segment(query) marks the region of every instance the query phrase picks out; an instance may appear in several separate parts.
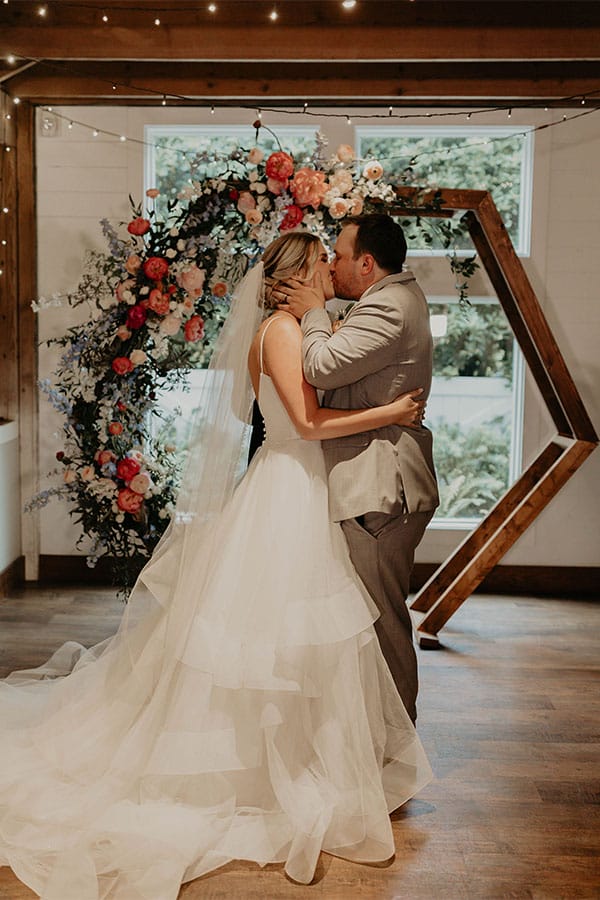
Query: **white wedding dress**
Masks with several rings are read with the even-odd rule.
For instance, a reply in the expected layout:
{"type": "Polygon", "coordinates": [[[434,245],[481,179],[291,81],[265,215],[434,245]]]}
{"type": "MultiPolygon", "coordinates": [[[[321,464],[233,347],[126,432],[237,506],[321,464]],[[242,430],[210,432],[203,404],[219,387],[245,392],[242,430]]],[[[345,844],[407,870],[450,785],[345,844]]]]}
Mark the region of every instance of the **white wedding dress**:
{"type": "Polygon", "coordinates": [[[0,683],[0,860],[45,900],[175,900],[181,884],[233,860],[285,863],[285,872],[299,882],[310,883],[321,850],[355,861],[383,861],[395,853],[389,813],[414,795],[432,776],[424,751],[395,688],[372,627],[377,611],[353,571],[340,527],[329,522],[326,476],[320,443],[300,440],[269,377],[260,375],[260,401],[267,437],[207,541],[197,547],[192,526],[185,529],[183,552],[167,542],[146,567],[116,636],[89,650],[70,642],[42,668],[14,674],[0,683]],[[177,588],[167,607],[164,598],[176,579],[177,588]]]}

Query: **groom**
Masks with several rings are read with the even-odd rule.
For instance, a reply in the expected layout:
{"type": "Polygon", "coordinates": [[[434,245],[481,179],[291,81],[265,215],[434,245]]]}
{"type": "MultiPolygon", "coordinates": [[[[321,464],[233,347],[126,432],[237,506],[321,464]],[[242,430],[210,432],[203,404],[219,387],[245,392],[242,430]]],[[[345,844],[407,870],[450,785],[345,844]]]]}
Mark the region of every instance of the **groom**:
{"type": "MultiPolygon", "coordinates": [[[[432,376],[432,340],[426,300],[411,271],[403,271],[407,247],[401,227],[388,215],[375,214],[347,218],[337,241],[331,271],[336,298],[355,302],[337,330],[333,331],[322,291],[290,283],[278,299],[301,321],[305,378],[314,386],[325,391],[323,405],[334,408],[365,408],[389,402],[402,392],[424,388],[419,399],[428,399],[432,376]]],[[[395,425],[357,435],[322,441],[329,477],[330,515],[341,523],[355,568],[378,607],[381,615],[374,625],[385,657],[408,713],[415,722],[418,679],[411,620],[406,603],[415,550],[439,502],[432,455],[432,434],[426,427],[408,428],[395,425]]]]}

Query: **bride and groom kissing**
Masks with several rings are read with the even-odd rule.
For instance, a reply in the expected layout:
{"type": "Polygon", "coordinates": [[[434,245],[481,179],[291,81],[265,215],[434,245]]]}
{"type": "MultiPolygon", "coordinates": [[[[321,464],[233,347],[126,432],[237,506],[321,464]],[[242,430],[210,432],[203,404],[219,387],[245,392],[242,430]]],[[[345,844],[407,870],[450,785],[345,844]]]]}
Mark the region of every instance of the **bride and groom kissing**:
{"type": "Polygon", "coordinates": [[[431,770],[415,729],[417,670],[406,598],[414,551],[438,502],[430,433],[421,420],[431,381],[432,343],[426,301],[412,274],[403,270],[407,247],[400,227],[387,215],[372,215],[345,220],[331,265],[321,240],[306,232],[290,232],[276,239],[240,283],[211,360],[211,392],[189,452],[175,516],[135,586],[116,635],[89,649],[68,641],[45,665],[0,680],[0,861],[46,900],[92,897],[102,900],[176,900],[181,885],[236,859],[281,864],[294,881],[310,883],[321,851],[358,862],[382,862],[394,856],[394,841],[389,815],[430,781],[431,770]],[[237,478],[254,395],[265,420],[265,440],[241,479],[237,478]],[[334,296],[356,302],[335,332],[324,304],[334,296]]]}

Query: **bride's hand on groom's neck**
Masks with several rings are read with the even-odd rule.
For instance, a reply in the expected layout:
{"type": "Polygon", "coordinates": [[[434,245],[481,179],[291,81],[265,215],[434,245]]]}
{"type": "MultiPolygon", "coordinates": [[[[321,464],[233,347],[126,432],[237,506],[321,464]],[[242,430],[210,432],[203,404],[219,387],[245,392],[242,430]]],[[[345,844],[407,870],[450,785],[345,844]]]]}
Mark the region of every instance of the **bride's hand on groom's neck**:
{"type": "Polygon", "coordinates": [[[291,312],[299,321],[309,309],[318,308],[325,308],[326,294],[325,285],[319,272],[309,282],[305,282],[298,278],[291,278],[273,289],[273,295],[278,302],[278,308],[291,312]]]}

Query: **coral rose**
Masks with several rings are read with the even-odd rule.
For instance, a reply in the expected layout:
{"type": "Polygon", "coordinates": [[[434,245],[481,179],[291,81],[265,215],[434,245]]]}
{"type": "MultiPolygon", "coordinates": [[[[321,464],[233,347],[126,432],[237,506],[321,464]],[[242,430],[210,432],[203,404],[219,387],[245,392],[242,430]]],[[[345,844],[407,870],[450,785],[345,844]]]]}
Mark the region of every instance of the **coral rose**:
{"type": "Polygon", "coordinates": [[[128,273],[133,275],[138,271],[141,265],[142,261],[139,255],[135,254],[131,254],[127,259],[125,263],[125,268],[128,273]]]}
{"type": "Polygon", "coordinates": [[[126,357],[118,357],[113,360],[111,365],[114,372],[119,375],[123,375],[128,373],[132,371],[133,366],[130,360],[126,357]]]}
{"type": "Polygon", "coordinates": [[[63,473],[63,480],[65,484],[71,484],[77,480],[77,475],[75,471],[71,469],[65,469],[63,473]]]}
{"type": "Polygon", "coordinates": [[[271,154],[268,158],[266,164],[266,173],[269,178],[275,179],[281,182],[285,181],[293,175],[294,169],[294,165],[293,158],[288,154],[282,151],[278,151],[271,154]]]}
{"type": "Polygon", "coordinates": [[[222,281],[215,283],[212,288],[213,295],[220,298],[226,295],[228,289],[226,283],[222,281]]]}
{"type": "Polygon", "coordinates": [[[120,340],[125,341],[132,337],[132,333],[125,325],[121,325],[117,330],[116,335],[120,340]]]}
{"type": "Polygon", "coordinates": [[[94,467],[90,465],[85,465],[80,471],[80,475],[81,479],[88,482],[94,480],[96,477],[96,473],[94,467]]]}
{"type": "Polygon", "coordinates": [[[136,475],[139,473],[141,467],[139,461],[131,457],[125,457],[118,462],[117,467],[117,473],[118,477],[127,482],[131,480],[136,475]]]}
{"type": "Polygon", "coordinates": [[[185,323],[184,332],[185,340],[189,342],[196,342],[202,339],[204,335],[204,321],[200,315],[194,315],[185,323]]]}
{"type": "Polygon", "coordinates": [[[154,199],[159,196],[160,192],[158,189],[154,188],[149,188],[151,189],[146,190],[146,196],[151,199],[154,199]]]}
{"type": "Polygon", "coordinates": [[[136,349],[131,352],[129,357],[134,367],[142,364],[146,362],[147,358],[146,354],[142,349],[136,349]]]}
{"type": "Polygon", "coordinates": [[[151,225],[149,220],[141,217],[137,217],[127,224],[127,229],[130,234],[137,236],[142,236],[150,229],[151,225]]]}
{"type": "Polygon", "coordinates": [[[238,211],[244,214],[256,208],[256,201],[253,195],[248,191],[242,191],[239,196],[237,206],[238,211]]]}
{"type": "Polygon", "coordinates": [[[118,507],[125,512],[134,513],[138,512],[143,502],[143,496],[135,492],[129,488],[125,488],[118,491],[117,502],[118,507]]]}
{"type": "Polygon", "coordinates": [[[249,151],[248,156],[248,161],[252,164],[259,164],[264,159],[264,154],[262,150],[258,147],[254,147],[249,151]]]}
{"type": "Polygon", "coordinates": [[[278,228],[282,231],[291,230],[297,227],[302,221],[304,217],[304,211],[298,206],[292,204],[285,207],[286,211],[283,219],[278,228]]]}
{"type": "Polygon", "coordinates": [[[123,431],[123,425],[119,422],[111,422],[108,427],[109,434],[116,436],[120,435],[123,431]]]}
{"type": "Polygon", "coordinates": [[[261,211],[257,209],[253,209],[246,212],[245,217],[247,223],[253,226],[260,224],[263,218],[261,211]]]}
{"type": "Polygon", "coordinates": [[[180,329],[182,322],[181,318],[173,314],[170,314],[161,321],[159,328],[161,333],[168,336],[174,336],[180,329]]]}
{"type": "Polygon", "coordinates": [[[150,279],[155,281],[159,281],[168,273],[169,267],[167,260],[162,257],[158,257],[150,257],[144,262],[143,267],[144,274],[150,279]]]}
{"type": "Polygon", "coordinates": [[[303,207],[310,205],[316,209],[320,204],[327,190],[326,176],[324,172],[305,167],[297,171],[290,185],[290,190],[298,206],[303,207]]]}
{"type": "Polygon", "coordinates": [[[126,321],[126,325],[129,329],[136,330],[143,326],[147,317],[146,309],[140,304],[137,304],[129,309],[126,321]]]}
{"type": "Polygon", "coordinates": [[[351,162],[354,158],[354,149],[351,145],[347,144],[340,144],[336,151],[336,155],[340,162],[347,163],[351,162]]]}
{"type": "Polygon", "coordinates": [[[165,315],[169,312],[170,306],[170,298],[169,294],[163,294],[159,289],[153,289],[150,293],[148,300],[148,307],[159,315],[165,315]]]}
{"type": "Polygon", "coordinates": [[[194,297],[199,297],[202,293],[206,275],[205,271],[193,264],[184,268],[177,277],[178,284],[189,294],[194,297]]]}
{"type": "Polygon", "coordinates": [[[144,495],[150,486],[150,478],[144,473],[139,473],[133,477],[129,483],[129,488],[137,494],[144,495]]]}
{"type": "Polygon", "coordinates": [[[378,179],[382,176],[383,172],[383,168],[381,164],[377,161],[371,161],[364,167],[363,172],[363,176],[367,179],[373,181],[378,179]]]}

